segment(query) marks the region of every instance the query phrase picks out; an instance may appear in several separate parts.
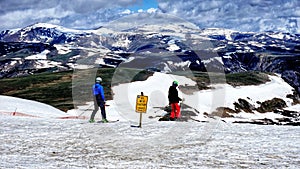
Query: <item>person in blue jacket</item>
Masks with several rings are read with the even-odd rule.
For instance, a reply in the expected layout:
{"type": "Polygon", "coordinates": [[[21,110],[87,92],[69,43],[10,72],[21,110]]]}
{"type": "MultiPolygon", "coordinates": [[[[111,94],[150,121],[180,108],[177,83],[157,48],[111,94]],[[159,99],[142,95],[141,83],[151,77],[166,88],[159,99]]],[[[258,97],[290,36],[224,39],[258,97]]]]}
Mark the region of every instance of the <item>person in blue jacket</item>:
{"type": "Polygon", "coordinates": [[[100,106],[102,118],[102,122],[108,122],[107,118],[106,120],[105,102],[104,90],[102,84],[101,86],[102,79],[101,77],[97,77],[92,89],[93,91],[94,105],[94,109],[91,115],[89,122],[91,123],[95,122],[94,118],[100,106]]]}

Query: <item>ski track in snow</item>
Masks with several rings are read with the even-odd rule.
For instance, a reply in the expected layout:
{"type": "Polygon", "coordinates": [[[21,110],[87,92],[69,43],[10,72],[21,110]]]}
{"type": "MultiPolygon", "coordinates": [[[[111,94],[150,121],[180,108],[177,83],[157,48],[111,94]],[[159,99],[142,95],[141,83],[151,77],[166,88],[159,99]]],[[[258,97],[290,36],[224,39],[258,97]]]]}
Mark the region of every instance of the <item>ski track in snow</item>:
{"type": "Polygon", "coordinates": [[[188,123],[172,122],[165,122],[149,123],[143,124],[142,128],[134,128],[130,127],[131,122],[122,121],[114,123],[100,124],[99,123],[91,124],[86,121],[80,120],[63,120],[51,118],[43,118],[0,116],[1,125],[0,126],[0,168],[298,168],[300,161],[300,132],[299,127],[283,126],[263,126],[255,125],[226,123],[215,121],[208,123],[202,123],[192,122],[188,123]]]}

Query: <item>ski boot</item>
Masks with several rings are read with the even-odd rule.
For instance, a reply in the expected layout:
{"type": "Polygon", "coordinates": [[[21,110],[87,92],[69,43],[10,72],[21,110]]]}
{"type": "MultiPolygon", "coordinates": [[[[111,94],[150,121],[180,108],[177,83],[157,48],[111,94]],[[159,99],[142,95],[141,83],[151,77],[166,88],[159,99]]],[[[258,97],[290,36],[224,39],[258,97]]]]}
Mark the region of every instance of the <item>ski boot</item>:
{"type": "Polygon", "coordinates": [[[94,123],[96,121],[94,119],[90,119],[89,122],[90,123],[94,123]]]}
{"type": "Polygon", "coordinates": [[[109,121],[106,119],[102,119],[101,123],[102,122],[103,123],[107,123],[109,121]]]}

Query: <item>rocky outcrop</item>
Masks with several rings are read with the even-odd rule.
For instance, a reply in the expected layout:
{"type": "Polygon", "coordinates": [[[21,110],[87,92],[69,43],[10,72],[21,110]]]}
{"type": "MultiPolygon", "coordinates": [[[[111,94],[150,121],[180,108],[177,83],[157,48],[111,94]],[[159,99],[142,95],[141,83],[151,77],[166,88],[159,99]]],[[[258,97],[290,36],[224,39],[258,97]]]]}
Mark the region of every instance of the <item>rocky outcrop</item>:
{"type": "Polygon", "coordinates": [[[274,112],[278,114],[280,114],[287,117],[292,118],[294,118],[300,120],[300,112],[287,110],[282,109],[280,110],[275,110],[274,112]]]}
{"type": "Polygon", "coordinates": [[[279,109],[283,109],[283,108],[287,107],[286,102],[283,100],[279,98],[273,98],[273,99],[265,101],[260,104],[260,107],[256,108],[255,110],[261,113],[272,112],[273,112],[279,109]]]}
{"type": "Polygon", "coordinates": [[[278,98],[274,98],[270,100],[267,100],[263,102],[258,102],[259,106],[257,107],[246,100],[241,98],[236,102],[234,104],[235,109],[234,110],[227,107],[220,107],[210,114],[204,113],[209,117],[213,117],[215,116],[223,118],[235,118],[235,115],[242,112],[249,113],[253,113],[255,112],[260,113],[264,113],[271,112],[282,115],[284,117],[280,118],[271,119],[269,118],[256,119],[238,120],[238,118],[233,122],[236,123],[247,123],[251,124],[268,125],[288,125],[299,126],[300,124],[300,113],[299,111],[295,111],[285,110],[287,106],[286,102],[282,99],[278,98]]]}
{"type": "Polygon", "coordinates": [[[217,109],[210,114],[206,114],[208,113],[205,114],[209,117],[211,117],[215,116],[223,118],[234,117],[232,114],[234,114],[238,112],[234,110],[226,107],[218,107],[217,109]]]}
{"type": "Polygon", "coordinates": [[[255,110],[255,106],[251,104],[247,101],[245,99],[241,99],[241,98],[237,100],[239,101],[234,103],[234,104],[236,112],[240,112],[243,111],[249,113],[253,113],[253,110],[255,110]]]}
{"type": "MultiPolygon", "coordinates": [[[[183,121],[187,122],[189,120],[194,120],[193,116],[194,117],[195,117],[200,113],[197,110],[185,104],[181,104],[181,118],[180,118],[175,121],[183,121]]],[[[160,117],[159,116],[159,121],[170,121],[170,118],[171,108],[168,104],[168,106],[162,108],[163,110],[167,112],[164,116],[160,117]]]]}
{"type": "Polygon", "coordinates": [[[294,90],[293,94],[289,94],[285,97],[292,99],[293,101],[292,105],[293,103],[293,105],[300,104],[300,95],[295,91],[294,90]]]}

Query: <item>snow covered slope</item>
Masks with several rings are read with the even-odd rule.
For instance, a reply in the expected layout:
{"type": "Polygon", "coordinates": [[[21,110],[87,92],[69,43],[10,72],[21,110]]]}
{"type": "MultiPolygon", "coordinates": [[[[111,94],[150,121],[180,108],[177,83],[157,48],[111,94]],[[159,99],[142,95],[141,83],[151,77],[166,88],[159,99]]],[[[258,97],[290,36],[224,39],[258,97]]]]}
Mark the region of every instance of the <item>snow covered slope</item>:
{"type": "MultiPolygon", "coordinates": [[[[276,98],[285,104],[282,110],[292,110],[299,113],[300,111],[299,106],[295,106],[292,99],[286,97],[293,94],[293,88],[277,75],[269,75],[270,81],[260,85],[240,86],[234,87],[227,84],[219,84],[211,86],[213,89],[205,90],[201,90],[190,92],[182,92],[179,90],[179,96],[185,100],[182,102],[190,108],[183,108],[183,113],[188,109],[198,115],[193,120],[208,121],[210,117],[217,115],[218,116],[223,117],[223,112],[215,114],[218,109],[223,108],[231,110],[231,112],[227,112],[231,118],[227,117],[222,119],[229,122],[242,121],[250,121],[260,119],[269,119],[276,122],[278,119],[287,118],[283,113],[278,112],[274,112],[277,108],[267,111],[261,112],[259,108],[266,102],[276,98]],[[239,102],[243,99],[246,105],[250,105],[251,109],[248,113],[244,108],[238,109],[239,104],[243,105],[239,102]]],[[[186,91],[190,89],[184,89],[196,85],[196,82],[183,76],[174,75],[156,72],[145,81],[140,81],[117,85],[112,87],[114,100],[108,102],[108,116],[112,115],[113,120],[120,119],[124,121],[131,121],[135,122],[139,121],[139,115],[135,111],[136,97],[142,93],[149,97],[148,102],[147,112],[144,116],[143,122],[156,122],[161,117],[168,113],[162,109],[168,105],[168,90],[173,81],[175,80],[179,81],[179,89],[186,91]]],[[[85,106],[78,109],[70,111],[78,115],[79,114],[89,116],[92,110],[92,109],[83,113],[88,107],[92,107],[92,101],[85,106]]],[[[97,118],[101,118],[99,114],[97,118]]]]}
{"type": "MultiPolygon", "coordinates": [[[[293,88],[285,82],[278,76],[273,76],[269,76],[270,82],[257,86],[242,86],[234,87],[227,84],[220,84],[212,86],[213,89],[197,91],[189,94],[180,93],[180,97],[184,99],[184,104],[185,104],[199,111],[200,113],[198,118],[203,120],[205,112],[206,113],[210,114],[220,107],[225,107],[235,110],[235,104],[240,99],[245,99],[252,105],[255,107],[259,107],[262,102],[276,98],[283,99],[286,103],[287,107],[291,107],[293,100],[286,97],[288,96],[286,95],[293,94],[293,88]]],[[[150,116],[154,116],[158,115],[157,111],[157,107],[163,107],[168,104],[167,97],[168,93],[168,89],[173,80],[178,80],[182,89],[186,86],[195,86],[196,82],[184,77],[161,73],[156,73],[151,77],[146,80],[147,81],[128,83],[129,84],[122,84],[113,88],[114,96],[115,94],[114,100],[117,104],[116,105],[121,113],[130,119],[139,118],[132,113],[135,109],[135,97],[142,92],[149,97],[149,105],[147,115],[150,116]]],[[[255,110],[252,110],[254,114],[250,113],[246,117],[242,117],[240,113],[234,115],[237,117],[250,119],[255,118],[269,118],[272,116],[278,118],[283,116],[272,112],[264,113],[259,113],[255,110]]]]}
{"type": "Polygon", "coordinates": [[[132,168],[136,169],[153,168],[169,169],[172,168],[201,168],[205,169],[216,168],[298,168],[300,161],[299,157],[300,149],[300,131],[298,126],[294,127],[290,126],[271,126],[245,125],[226,123],[221,122],[212,127],[207,123],[202,123],[194,122],[188,123],[166,122],[158,122],[151,124],[146,124],[141,128],[134,128],[130,127],[130,123],[122,122],[103,124],[91,124],[77,120],[67,120],[30,118],[18,117],[0,116],[0,168],[20,168],[24,169],[41,168],[51,169],[56,168],[70,168],[74,169],[91,168],[107,168],[111,169],[120,168],[132,168]]]}
{"type": "Polygon", "coordinates": [[[66,113],[46,104],[41,103],[39,102],[23,99],[7,96],[0,95],[0,112],[12,112],[21,113],[25,115],[37,117],[48,118],[62,117],[67,115],[66,113]]]}
{"type": "MultiPolygon", "coordinates": [[[[227,84],[222,84],[212,85],[210,90],[202,90],[187,92],[189,87],[196,85],[196,82],[183,76],[174,75],[156,72],[145,81],[139,81],[117,85],[112,87],[113,96],[113,100],[109,100],[106,107],[108,118],[112,120],[139,122],[139,116],[135,111],[136,101],[137,95],[143,94],[149,97],[148,102],[147,112],[144,116],[143,121],[151,123],[158,121],[159,117],[163,116],[168,113],[162,109],[168,105],[168,89],[174,80],[179,81],[179,96],[184,99],[183,103],[189,107],[193,112],[197,114],[196,120],[206,121],[211,117],[216,115],[223,117],[223,111],[219,115],[215,112],[221,108],[228,109],[231,111],[225,113],[229,114],[230,119],[227,117],[222,118],[226,121],[238,121],[236,120],[249,121],[259,119],[269,119],[276,122],[279,119],[288,118],[296,121],[300,111],[299,106],[295,105],[293,99],[286,97],[293,94],[293,88],[276,75],[269,75],[270,82],[256,86],[240,86],[234,87],[227,84]],[[266,110],[260,108],[266,102],[277,98],[275,105],[281,104],[282,106],[274,109],[266,110]],[[286,117],[286,114],[282,113],[283,110],[296,112],[295,118],[286,117]],[[248,104],[248,109],[245,108],[248,104]]],[[[8,112],[20,112],[39,117],[52,117],[75,116],[80,116],[85,119],[88,119],[93,109],[93,102],[87,102],[85,106],[81,106],[77,109],[71,110],[65,113],[46,105],[21,99],[15,99],[5,96],[1,96],[0,110],[8,112]],[[30,107],[26,106],[30,103],[30,107]]],[[[101,119],[100,112],[96,116],[97,119],[101,119]]],[[[187,110],[184,108],[183,112],[187,110]]]]}
{"type": "MultiPolygon", "coordinates": [[[[157,121],[157,119],[148,119],[149,115],[167,113],[156,107],[167,105],[167,89],[173,80],[178,80],[181,85],[195,85],[195,82],[185,77],[160,73],[156,73],[145,81],[141,81],[117,85],[112,88],[115,95],[114,100],[108,101],[107,113],[108,119],[121,119],[116,123],[98,124],[100,123],[90,124],[87,120],[73,119],[56,119],[67,114],[46,105],[31,101],[3,96],[0,97],[0,111],[17,111],[44,118],[28,117],[0,116],[0,168],[23,168],[27,169],[36,168],[148,168],[287,168],[295,168],[299,165],[300,141],[299,126],[275,126],[243,125],[223,122],[217,119],[210,119],[208,123],[199,123],[195,121],[184,122],[164,121],[157,121]],[[143,115],[143,128],[134,128],[129,125],[138,123],[135,118],[140,116],[134,112],[134,104],[136,97],[142,91],[149,96],[148,112],[143,115]]],[[[236,88],[226,85],[217,85],[214,90],[199,91],[189,94],[179,93],[185,99],[184,103],[200,109],[199,119],[203,114],[204,110],[212,110],[212,106],[230,106],[239,98],[249,97],[249,102],[261,101],[274,97],[282,97],[290,107],[290,100],[283,96],[291,92],[291,88],[277,76],[270,76],[271,81],[258,86],[241,86],[236,88]],[[222,91],[225,100],[224,104],[214,104],[212,93],[222,91]]],[[[75,113],[81,113],[88,116],[92,108],[92,103],[88,103],[85,107],[68,113],[71,117],[75,113]]],[[[288,109],[299,111],[299,106],[292,106],[288,109]]],[[[250,121],[254,114],[246,114],[250,117],[242,116],[250,121]]],[[[266,117],[268,113],[260,115],[266,117]]]]}

